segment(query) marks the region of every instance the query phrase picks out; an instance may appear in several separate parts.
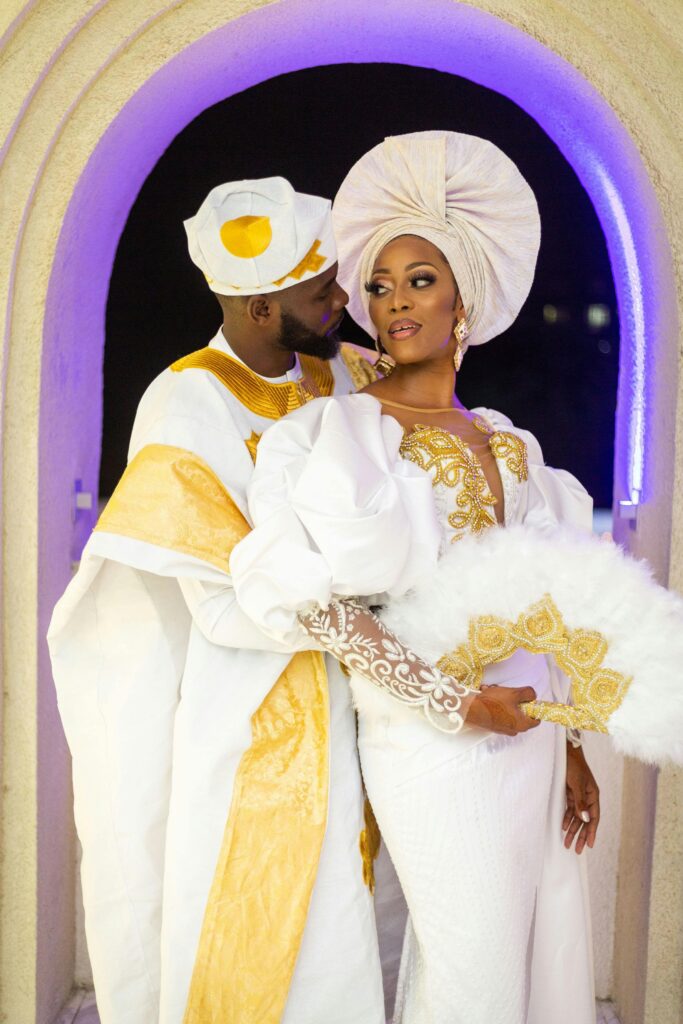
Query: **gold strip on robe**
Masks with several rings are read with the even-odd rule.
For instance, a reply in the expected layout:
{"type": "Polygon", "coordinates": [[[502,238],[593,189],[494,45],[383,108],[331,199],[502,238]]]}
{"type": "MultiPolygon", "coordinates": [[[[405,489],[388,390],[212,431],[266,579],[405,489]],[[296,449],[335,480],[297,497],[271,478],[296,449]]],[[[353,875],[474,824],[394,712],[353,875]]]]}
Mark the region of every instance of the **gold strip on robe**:
{"type": "Polygon", "coordinates": [[[359,845],[362,863],[363,880],[373,895],[375,890],[375,881],[374,862],[378,856],[381,844],[381,834],[371,805],[366,795],[364,805],[364,818],[365,828],[360,832],[359,845]]]}
{"type": "Polygon", "coordinates": [[[158,444],[144,446],[130,462],[95,527],[99,531],[126,536],[201,559],[225,571],[229,571],[229,555],[236,543],[250,531],[249,525],[211,468],[195,454],[184,449],[158,444]]]}
{"type": "Polygon", "coordinates": [[[234,787],[231,809],[204,918],[183,1024],[278,1024],[283,1013],[307,915],[326,824],[328,789],[328,693],[323,656],[315,651],[296,654],[252,719],[252,744],[242,757],[234,787]]]}
{"type": "MultiPolygon", "coordinates": [[[[323,656],[316,652],[296,653],[252,718],[252,743],[241,759],[235,781],[226,828],[206,909],[185,1016],[185,1024],[276,1024],[282,1016],[304,929],[326,827],[328,792],[328,744],[329,716],[327,680],[323,656]]],[[[148,445],[130,463],[95,529],[124,536],[201,559],[228,572],[228,558],[234,546],[251,528],[216,475],[202,459],[187,450],[163,445],[148,445]]]]}
{"type": "Polygon", "coordinates": [[[248,409],[257,415],[275,420],[298,408],[312,398],[331,395],[334,388],[334,377],[329,363],[311,356],[299,355],[303,376],[300,382],[270,383],[245,365],[217,349],[206,347],[182,358],[171,365],[171,370],[177,372],[197,368],[209,371],[248,409]]]}

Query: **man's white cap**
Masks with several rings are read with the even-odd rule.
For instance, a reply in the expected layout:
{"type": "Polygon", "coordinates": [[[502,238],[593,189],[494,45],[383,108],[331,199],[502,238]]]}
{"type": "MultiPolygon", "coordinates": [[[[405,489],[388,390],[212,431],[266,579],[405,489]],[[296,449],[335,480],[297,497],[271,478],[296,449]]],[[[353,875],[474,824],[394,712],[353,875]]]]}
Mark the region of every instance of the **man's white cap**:
{"type": "Polygon", "coordinates": [[[222,295],[248,295],[276,292],[321,274],[336,262],[337,255],[332,226],[330,201],[320,197],[297,193],[286,179],[279,177],[225,183],[212,189],[194,217],[185,221],[190,257],[203,273],[211,290],[222,295]]]}

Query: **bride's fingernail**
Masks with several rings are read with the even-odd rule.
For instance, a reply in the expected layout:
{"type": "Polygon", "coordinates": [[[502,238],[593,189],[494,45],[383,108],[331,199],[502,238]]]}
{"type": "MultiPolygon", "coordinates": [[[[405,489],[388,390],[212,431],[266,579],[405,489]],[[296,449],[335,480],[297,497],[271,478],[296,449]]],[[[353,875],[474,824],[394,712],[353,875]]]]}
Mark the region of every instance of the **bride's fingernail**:
{"type": "Polygon", "coordinates": [[[580,814],[581,819],[586,823],[590,823],[590,816],[588,811],[584,810],[580,814]]]}

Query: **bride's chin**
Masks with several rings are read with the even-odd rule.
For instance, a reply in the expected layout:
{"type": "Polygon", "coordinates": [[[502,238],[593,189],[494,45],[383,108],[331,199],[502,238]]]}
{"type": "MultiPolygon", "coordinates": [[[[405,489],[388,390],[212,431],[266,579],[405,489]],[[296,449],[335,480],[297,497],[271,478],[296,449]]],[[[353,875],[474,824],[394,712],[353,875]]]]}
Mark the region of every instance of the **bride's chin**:
{"type": "Polygon", "coordinates": [[[403,349],[398,351],[392,352],[386,349],[388,355],[393,359],[397,366],[402,366],[406,367],[418,365],[428,357],[424,352],[407,349],[403,349]]]}

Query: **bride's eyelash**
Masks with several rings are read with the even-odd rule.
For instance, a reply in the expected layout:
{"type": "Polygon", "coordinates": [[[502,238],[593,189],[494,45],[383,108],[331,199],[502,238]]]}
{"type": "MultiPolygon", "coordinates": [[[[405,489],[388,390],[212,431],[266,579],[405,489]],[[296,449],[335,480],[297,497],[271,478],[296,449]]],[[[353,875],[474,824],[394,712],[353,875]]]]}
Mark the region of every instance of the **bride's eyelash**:
{"type": "MultiPolygon", "coordinates": [[[[409,277],[411,284],[421,281],[425,281],[431,284],[436,281],[436,275],[426,270],[413,272],[409,277]]],[[[386,290],[386,286],[379,282],[364,282],[364,289],[368,294],[377,295],[381,294],[382,290],[386,290]]]]}
{"type": "Polygon", "coordinates": [[[420,270],[415,272],[411,274],[409,279],[412,283],[418,281],[424,280],[433,283],[436,281],[436,275],[428,271],[424,270],[420,270]]]}

